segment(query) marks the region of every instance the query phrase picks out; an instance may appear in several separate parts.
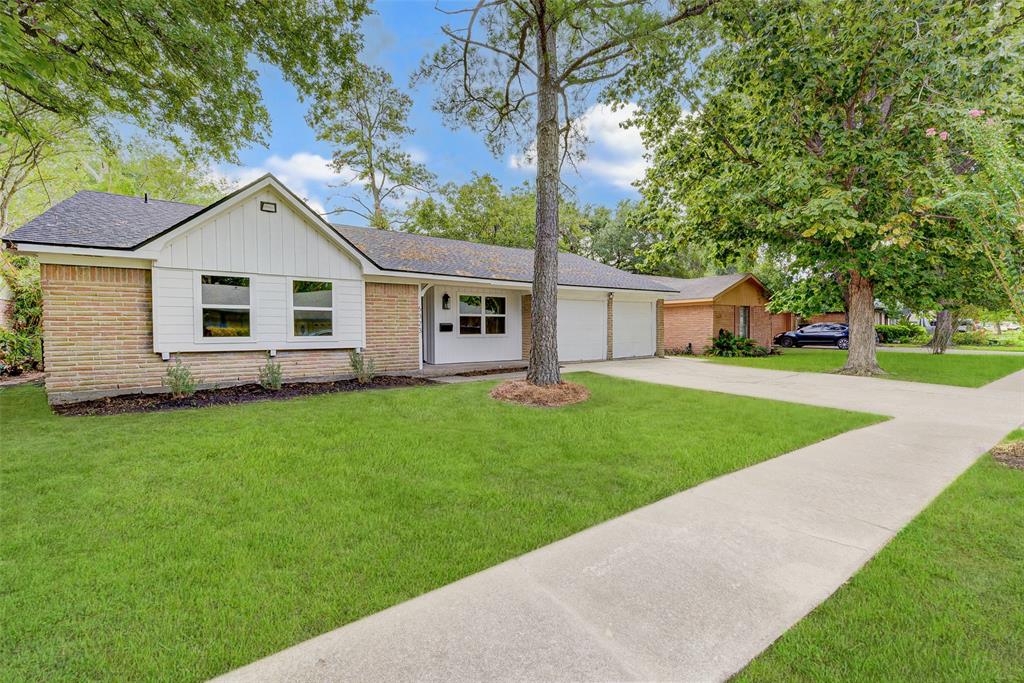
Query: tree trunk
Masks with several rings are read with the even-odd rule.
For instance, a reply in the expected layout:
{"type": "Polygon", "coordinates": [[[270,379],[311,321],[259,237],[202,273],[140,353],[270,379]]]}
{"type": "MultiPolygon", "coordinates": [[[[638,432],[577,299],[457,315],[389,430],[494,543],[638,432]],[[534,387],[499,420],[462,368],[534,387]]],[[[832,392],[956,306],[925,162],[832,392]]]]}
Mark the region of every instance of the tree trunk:
{"type": "Polygon", "coordinates": [[[855,271],[850,271],[846,288],[847,311],[849,327],[849,351],[846,365],[838,372],[845,374],[868,376],[884,373],[877,363],[876,352],[876,335],[874,321],[874,304],[873,283],[855,271]]]}
{"type": "Polygon", "coordinates": [[[931,349],[933,354],[941,354],[946,351],[952,339],[953,331],[952,311],[949,309],[943,309],[938,312],[932,338],[929,343],[931,349]]]}
{"type": "Polygon", "coordinates": [[[546,25],[546,19],[542,14],[537,39],[537,115],[536,130],[537,164],[536,193],[536,233],[531,310],[531,348],[527,380],[536,385],[555,385],[561,382],[558,361],[556,317],[557,311],[559,185],[559,144],[558,93],[554,78],[557,71],[555,29],[546,25]]]}

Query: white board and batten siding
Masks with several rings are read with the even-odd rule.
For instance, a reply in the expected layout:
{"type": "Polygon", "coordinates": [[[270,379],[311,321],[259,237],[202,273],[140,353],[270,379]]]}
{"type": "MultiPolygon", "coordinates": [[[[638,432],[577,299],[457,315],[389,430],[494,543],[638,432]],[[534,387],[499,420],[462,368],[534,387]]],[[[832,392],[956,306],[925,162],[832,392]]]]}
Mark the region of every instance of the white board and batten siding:
{"type": "Polygon", "coordinates": [[[157,353],[226,350],[277,350],[323,348],[360,348],[365,346],[364,289],[360,264],[306,218],[291,208],[287,199],[268,189],[216,214],[166,243],[153,267],[154,349],[157,353]],[[204,339],[201,333],[200,278],[202,274],[250,277],[250,321],[252,337],[244,340],[204,339]],[[331,281],[333,296],[332,337],[291,337],[292,315],[290,300],[294,278],[331,281]],[[276,203],[275,213],[260,210],[260,201],[276,203]]]}

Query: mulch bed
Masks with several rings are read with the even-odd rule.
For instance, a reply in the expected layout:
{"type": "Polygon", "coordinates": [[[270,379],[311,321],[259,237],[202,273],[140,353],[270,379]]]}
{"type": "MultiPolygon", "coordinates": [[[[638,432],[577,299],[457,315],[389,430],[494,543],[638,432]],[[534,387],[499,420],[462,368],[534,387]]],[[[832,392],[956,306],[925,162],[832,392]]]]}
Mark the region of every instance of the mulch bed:
{"type": "Polygon", "coordinates": [[[7,387],[33,383],[41,383],[45,377],[45,373],[41,371],[27,371],[14,375],[0,374],[0,387],[7,387]]]}
{"type": "Polygon", "coordinates": [[[404,376],[380,376],[362,385],[355,379],[351,379],[328,382],[300,382],[285,384],[279,391],[266,390],[256,383],[217,389],[198,390],[192,397],[176,399],[167,394],[132,394],[52,406],[55,412],[62,415],[79,416],[110,415],[204,407],[219,405],[230,405],[269,400],[279,400],[320,394],[420,386],[434,384],[430,379],[404,376]]]}
{"type": "Polygon", "coordinates": [[[1024,441],[1017,441],[1011,443],[999,445],[993,448],[991,452],[995,460],[1011,468],[1015,469],[1024,470],[1024,441]]]}
{"type": "Polygon", "coordinates": [[[553,385],[540,386],[532,384],[524,380],[508,380],[495,387],[490,393],[491,398],[505,402],[536,407],[558,407],[583,402],[590,398],[590,391],[583,385],[570,382],[563,382],[553,385]]]}

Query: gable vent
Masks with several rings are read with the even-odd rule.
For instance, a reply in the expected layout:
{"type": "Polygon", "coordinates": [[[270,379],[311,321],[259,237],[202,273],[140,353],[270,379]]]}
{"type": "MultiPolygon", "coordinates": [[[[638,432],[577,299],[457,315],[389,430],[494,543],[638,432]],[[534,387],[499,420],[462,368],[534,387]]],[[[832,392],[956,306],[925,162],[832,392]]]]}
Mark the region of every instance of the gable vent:
{"type": "Polygon", "coordinates": [[[275,202],[265,201],[260,201],[260,210],[264,212],[273,213],[277,213],[277,205],[275,202]]]}

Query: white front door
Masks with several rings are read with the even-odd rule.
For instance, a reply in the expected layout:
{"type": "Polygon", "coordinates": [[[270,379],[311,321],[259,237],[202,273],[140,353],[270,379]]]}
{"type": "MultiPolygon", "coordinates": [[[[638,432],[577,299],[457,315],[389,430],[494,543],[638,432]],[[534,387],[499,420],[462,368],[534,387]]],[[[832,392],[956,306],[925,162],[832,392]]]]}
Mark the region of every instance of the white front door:
{"type": "Polygon", "coordinates": [[[639,302],[615,300],[613,306],[613,357],[618,358],[653,356],[656,350],[655,313],[655,302],[639,302]]]}
{"type": "Polygon", "coordinates": [[[603,360],[607,357],[607,304],[605,299],[567,299],[559,297],[558,301],[557,314],[557,337],[559,361],[603,360]]]}

